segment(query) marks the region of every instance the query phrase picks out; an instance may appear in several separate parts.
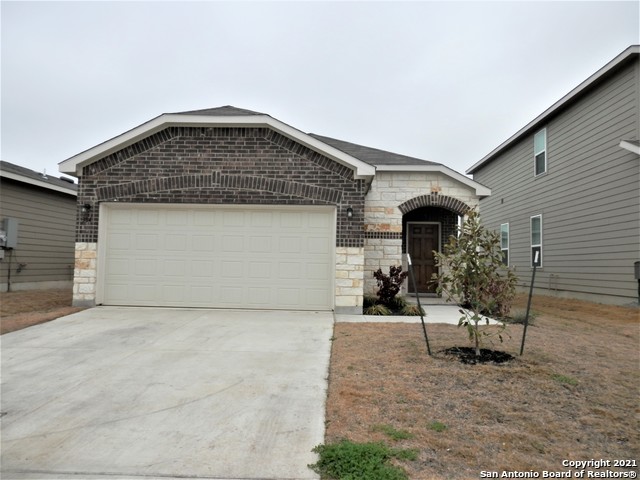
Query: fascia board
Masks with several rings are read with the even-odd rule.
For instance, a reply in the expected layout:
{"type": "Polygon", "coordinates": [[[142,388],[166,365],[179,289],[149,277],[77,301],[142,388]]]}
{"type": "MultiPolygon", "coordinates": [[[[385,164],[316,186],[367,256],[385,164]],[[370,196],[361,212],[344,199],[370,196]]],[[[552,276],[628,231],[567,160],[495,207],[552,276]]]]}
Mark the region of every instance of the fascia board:
{"type": "Polygon", "coordinates": [[[622,140],[619,145],[620,147],[625,149],[636,154],[640,155],[640,146],[625,140],[622,140]]]}
{"type": "Polygon", "coordinates": [[[163,114],[137,127],[64,161],[59,164],[59,170],[64,173],[80,176],[82,167],[93,162],[97,158],[103,157],[132,144],[170,126],[205,126],[228,127],[251,126],[267,126],[292,139],[354,170],[356,178],[364,178],[376,175],[374,167],[351,156],[267,115],[237,116],[220,117],[196,115],[170,114],[163,114]]]}
{"type": "Polygon", "coordinates": [[[61,186],[50,184],[46,182],[35,179],[10,172],[0,171],[0,177],[9,179],[32,185],[43,188],[56,191],[75,196],[77,196],[77,191],[73,189],[67,188],[61,186]]]}
{"type": "Polygon", "coordinates": [[[441,173],[465,185],[474,189],[477,195],[483,197],[491,195],[491,189],[447,167],[443,165],[381,165],[377,167],[377,171],[416,172],[436,172],[441,173]]]}

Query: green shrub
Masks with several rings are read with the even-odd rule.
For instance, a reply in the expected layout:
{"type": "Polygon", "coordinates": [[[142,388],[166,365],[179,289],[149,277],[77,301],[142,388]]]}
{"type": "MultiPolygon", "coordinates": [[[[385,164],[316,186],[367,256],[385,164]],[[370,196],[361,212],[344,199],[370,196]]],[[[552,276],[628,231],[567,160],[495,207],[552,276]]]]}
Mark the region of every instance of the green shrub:
{"type": "Polygon", "coordinates": [[[424,309],[422,309],[416,305],[407,305],[401,309],[401,315],[408,316],[420,316],[420,315],[424,316],[426,315],[424,311],[424,309]]]}
{"type": "MultiPolygon", "coordinates": [[[[524,324],[526,316],[526,311],[522,310],[513,311],[507,319],[508,323],[515,324],[524,324]]],[[[532,325],[539,313],[530,310],[529,314],[528,325],[532,325]]]]}
{"type": "Polygon", "coordinates": [[[328,479],[351,480],[405,480],[409,477],[401,468],[391,464],[389,460],[393,458],[405,460],[414,460],[418,457],[416,450],[394,449],[390,448],[383,443],[355,443],[348,440],[343,440],[337,444],[321,445],[316,446],[312,452],[319,454],[319,460],[314,464],[308,465],[313,471],[328,479]]]}
{"type": "Polygon", "coordinates": [[[376,305],[378,302],[378,297],[373,295],[364,295],[363,300],[363,306],[365,309],[372,306],[376,305]]]}
{"type": "Polygon", "coordinates": [[[389,315],[391,314],[391,310],[384,305],[380,304],[376,304],[371,306],[364,309],[364,315],[389,315]]]}
{"type": "Polygon", "coordinates": [[[399,311],[406,307],[408,303],[405,297],[399,296],[394,296],[389,302],[386,306],[393,310],[399,311]]]}

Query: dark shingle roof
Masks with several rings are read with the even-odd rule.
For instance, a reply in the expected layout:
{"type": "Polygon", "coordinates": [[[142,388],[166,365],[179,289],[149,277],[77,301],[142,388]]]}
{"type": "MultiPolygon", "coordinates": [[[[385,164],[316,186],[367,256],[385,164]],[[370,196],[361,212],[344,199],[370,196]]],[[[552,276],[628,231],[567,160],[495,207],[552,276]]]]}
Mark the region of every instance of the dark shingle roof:
{"type": "Polygon", "coordinates": [[[350,155],[364,162],[374,166],[390,165],[391,166],[413,166],[440,165],[437,163],[382,150],[363,146],[340,140],[314,134],[309,134],[310,136],[350,155]]]}
{"type": "Polygon", "coordinates": [[[205,109],[181,112],[177,112],[174,114],[183,115],[191,115],[214,116],[242,116],[263,115],[267,114],[239,108],[228,105],[227,106],[205,109]]]}
{"type": "Polygon", "coordinates": [[[76,191],[78,187],[75,183],[65,181],[51,175],[43,176],[43,174],[24,167],[4,161],[0,161],[0,171],[17,175],[48,184],[53,186],[60,187],[76,191]]]}

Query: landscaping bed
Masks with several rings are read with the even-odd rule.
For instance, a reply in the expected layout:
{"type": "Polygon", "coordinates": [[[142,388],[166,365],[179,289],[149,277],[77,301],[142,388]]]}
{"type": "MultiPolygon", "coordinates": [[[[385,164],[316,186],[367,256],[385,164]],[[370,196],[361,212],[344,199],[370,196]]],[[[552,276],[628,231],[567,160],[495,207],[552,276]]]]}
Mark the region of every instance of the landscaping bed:
{"type": "MultiPolygon", "coordinates": [[[[533,308],[539,315],[528,329],[524,355],[519,356],[523,325],[509,325],[504,344],[495,339],[485,347],[513,355],[515,359],[503,363],[466,364],[445,352],[449,348],[470,346],[465,329],[450,325],[427,325],[433,357],[428,357],[420,324],[376,323],[340,323],[335,326],[329,381],[326,442],[331,443],[346,439],[356,442],[384,441],[390,447],[418,451],[416,460],[391,460],[405,469],[410,479],[463,479],[480,478],[482,472],[531,471],[567,471],[562,460],[621,459],[640,460],[638,406],[640,395],[639,353],[640,329],[638,308],[626,308],[542,296],[533,298],[533,308]],[[388,431],[405,432],[404,438],[388,435],[388,431]]],[[[527,297],[519,296],[514,308],[525,309],[527,297]]]]}

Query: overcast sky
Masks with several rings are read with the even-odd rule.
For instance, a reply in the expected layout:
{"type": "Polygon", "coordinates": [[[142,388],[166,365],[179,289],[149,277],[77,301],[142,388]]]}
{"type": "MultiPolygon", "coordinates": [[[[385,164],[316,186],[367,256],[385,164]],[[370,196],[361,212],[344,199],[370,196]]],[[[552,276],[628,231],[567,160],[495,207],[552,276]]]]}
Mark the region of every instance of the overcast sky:
{"type": "Polygon", "coordinates": [[[461,173],[633,43],[640,43],[639,2],[304,2],[1,2],[1,160],[59,176],[56,164],[164,113],[231,105],[268,114],[300,130],[442,163],[461,173]]]}

